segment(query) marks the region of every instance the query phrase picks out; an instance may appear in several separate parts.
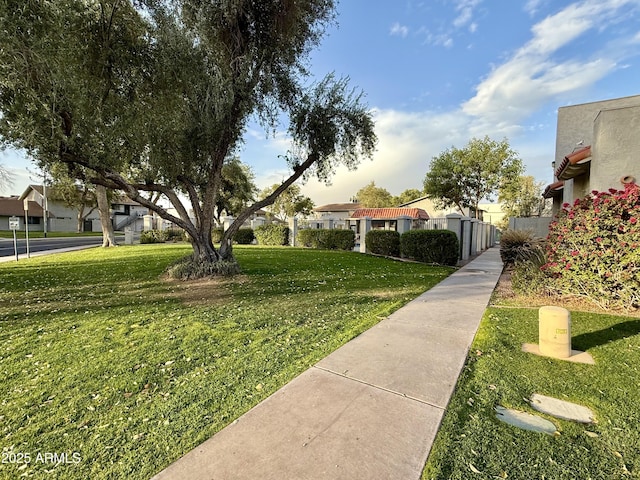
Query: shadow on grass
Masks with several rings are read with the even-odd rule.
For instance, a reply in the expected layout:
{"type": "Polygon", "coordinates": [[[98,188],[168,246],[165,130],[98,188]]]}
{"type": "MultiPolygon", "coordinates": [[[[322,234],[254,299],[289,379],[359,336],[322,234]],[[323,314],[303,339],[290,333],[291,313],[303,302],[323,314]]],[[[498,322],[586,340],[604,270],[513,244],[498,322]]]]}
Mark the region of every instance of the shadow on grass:
{"type": "Polygon", "coordinates": [[[640,320],[630,320],[625,322],[619,323],[610,327],[596,331],[578,335],[572,338],[572,343],[574,347],[580,350],[586,351],[594,347],[600,346],[635,335],[640,333],[640,320]]]}

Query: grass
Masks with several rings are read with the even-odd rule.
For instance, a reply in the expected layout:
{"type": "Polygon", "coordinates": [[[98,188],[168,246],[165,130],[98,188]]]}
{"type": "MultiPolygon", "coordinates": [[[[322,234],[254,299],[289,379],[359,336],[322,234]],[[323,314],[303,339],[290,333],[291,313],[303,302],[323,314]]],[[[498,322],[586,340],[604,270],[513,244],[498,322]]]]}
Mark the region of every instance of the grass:
{"type": "Polygon", "coordinates": [[[199,281],[185,286],[158,280],[167,265],[189,252],[189,246],[165,244],[96,249],[37,258],[17,263],[0,264],[0,430],[3,459],[0,478],[123,479],[147,479],[208,438],[323,357],[447,276],[452,269],[400,262],[353,253],[287,248],[238,247],[235,251],[244,273],[233,281],[199,281]],[[67,463],[46,462],[46,454],[66,455],[67,463]]]}
{"type": "Polygon", "coordinates": [[[538,343],[538,309],[492,307],[486,311],[423,473],[422,479],[623,479],[640,478],[640,337],[640,321],[636,318],[589,312],[572,311],[572,345],[575,349],[590,352],[597,365],[584,365],[522,353],[522,343],[538,343]],[[583,425],[542,415],[556,425],[560,433],[556,437],[519,429],[496,420],[494,408],[499,405],[535,414],[527,401],[534,392],[586,406],[595,413],[597,424],[583,425]]]}
{"type": "MultiPolygon", "coordinates": [[[[102,236],[102,232],[84,232],[80,233],[74,232],[59,232],[47,232],[47,238],[62,238],[84,236],[102,236]]],[[[29,239],[40,238],[44,238],[44,231],[33,231],[29,230],[29,239]]],[[[0,238],[4,238],[13,239],[13,230],[0,230],[0,238]]],[[[24,230],[16,230],[16,238],[21,239],[25,239],[26,234],[24,230]]]]}

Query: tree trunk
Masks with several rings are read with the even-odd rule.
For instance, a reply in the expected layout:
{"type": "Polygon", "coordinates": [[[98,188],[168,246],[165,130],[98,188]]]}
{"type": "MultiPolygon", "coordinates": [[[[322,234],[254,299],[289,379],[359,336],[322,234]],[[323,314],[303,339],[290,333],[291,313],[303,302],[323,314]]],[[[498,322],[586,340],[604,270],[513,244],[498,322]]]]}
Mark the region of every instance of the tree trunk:
{"type": "Polygon", "coordinates": [[[110,207],[107,195],[107,188],[101,185],[96,185],[96,194],[100,219],[103,233],[103,247],[117,246],[115,239],[112,222],[110,216],[110,207]]]}
{"type": "Polygon", "coordinates": [[[77,233],[82,233],[84,230],[84,220],[85,218],[83,214],[84,214],[84,205],[79,208],[77,216],[77,233]]]}
{"type": "Polygon", "coordinates": [[[194,260],[204,263],[215,263],[221,259],[219,252],[217,252],[211,241],[211,235],[206,235],[206,233],[200,232],[196,238],[191,238],[191,242],[194,250],[193,256],[194,260]]]}

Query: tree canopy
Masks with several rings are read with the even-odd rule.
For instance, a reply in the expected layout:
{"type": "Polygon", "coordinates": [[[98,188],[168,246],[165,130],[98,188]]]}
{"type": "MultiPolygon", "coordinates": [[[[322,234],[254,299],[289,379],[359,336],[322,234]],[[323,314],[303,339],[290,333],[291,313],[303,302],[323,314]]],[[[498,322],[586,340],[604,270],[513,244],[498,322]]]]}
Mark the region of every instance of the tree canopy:
{"type": "MultiPolygon", "coordinates": [[[[301,190],[298,185],[293,184],[280,194],[268,209],[269,213],[275,218],[284,222],[288,218],[300,214],[304,216],[311,214],[314,207],[314,202],[308,197],[301,194],[301,190]]],[[[272,194],[279,186],[279,184],[275,184],[261,191],[260,198],[266,198],[272,194]]]]}
{"type": "Polygon", "coordinates": [[[0,191],[5,190],[3,189],[7,188],[12,185],[13,179],[12,173],[8,171],[4,166],[0,164],[0,191]]]}
{"type": "Polygon", "coordinates": [[[213,263],[223,260],[233,261],[231,238],[252,213],[269,205],[296,180],[314,175],[327,182],[339,163],[355,169],[361,159],[372,156],[376,140],[371,112],[346,80],[330,75],[306,88],[308,52],[321,40],[325,26],[335,18],[333,0],[285,1],[277,0],[218,2],[183,0],[171,3],[152,0],[62,0],[55,2],[27,2],[8,0],[0,4],[0,133],[3,143],[23,148],[44,167],[62,162],[68,166],[69,174],[112,189],[116,189],[185,230],[192,240],[195,261],[213,263]],[[249,119],[256,114],[266,128],[275,130],[282,115],[289,120],[288,132],[293,144],[285,158],[291,173],[271,195],[244,208],[226,232],[219,250],[213,246],[210,233],[223,190],[223,168],[231,163],[241,142],[249,119]],[[163,194],[173,205],[175,214],[152,201],[149,192],[163,194]]]}
{"type": "Polygon", "coordinates": [[[506,139],[499,142],[485,136],[483,140],[474,138],[463,148],[452,147],[431,160],[429,172],[425,175],[424,186],[425,194],[444,208],[455,206],[462,212],[466,206],[477,212],[479,203],[483,200],[490,200],[500,189],[517,180],[523,169],[522,162],[519,158],[517,153],[511,149],[506,139]]]}
{"type": "Polygon", "coordinates": [[[422,191],[415,189],[407,189],[398,196],[394,198],[394,204],[398,206],[412,201],[422,197],[424,195],[422,191]]]}
{"type": "Polygon", "coordinates": [[[529,217],[541,214],[544,207],[544,201],[542,195],[544,182],[536,182],[534,176],[519,176],[515,181],[509,182],[502,185],[499,192],[499,201],[503,204],[502,209],[506,217],[529,217]]]}
{"type": "Polygon", "coordinates": [[[362,207],[371,208],[381,208],[394,206],[394,198],[386,189],[376,186],[374,180],[367,185],[361,188],[356,194],[357,201],[362,207]]]}

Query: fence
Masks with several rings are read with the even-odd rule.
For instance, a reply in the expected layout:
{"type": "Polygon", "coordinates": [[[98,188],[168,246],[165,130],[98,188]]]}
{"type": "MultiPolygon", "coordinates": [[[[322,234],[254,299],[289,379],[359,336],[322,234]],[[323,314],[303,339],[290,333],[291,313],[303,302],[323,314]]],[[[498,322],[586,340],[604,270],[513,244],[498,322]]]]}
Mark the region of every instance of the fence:
{"type": "Polygon", "coordinates": [[[520,217],[511,217],[509,220],[509,230],[531,230],[537,237],[546,238],[548,234],[550,224],[552,220],[552,217],[530,217],[526,218],[520,217]]]}
{"type": "MultiPolygon", "coordinates": [[[[495,246],[497,239],[497,226],[457,214],[451,214],[446,217],[429,219],[422,228],[431,230],[436,229],[444,229],[453,231],[458,237],[460,247],[459,260],[464,261],[475,256],[488,248],[495,246]]],[[[289,224],[293,244],[299,229],[310,228],[352,228],[356,234],[356,251],[366,252],[366,233],[372,229],[372,218],[359,218],[347,227],[346,221],[339,221],[327,220],[306,222],[301,220],[300,224],[297,219],[290,219],[289,224]]],[[[393,222],[397,231],[401,233],[411,229],[413,223],[409,217],[400,217],[393,222]]]]}

